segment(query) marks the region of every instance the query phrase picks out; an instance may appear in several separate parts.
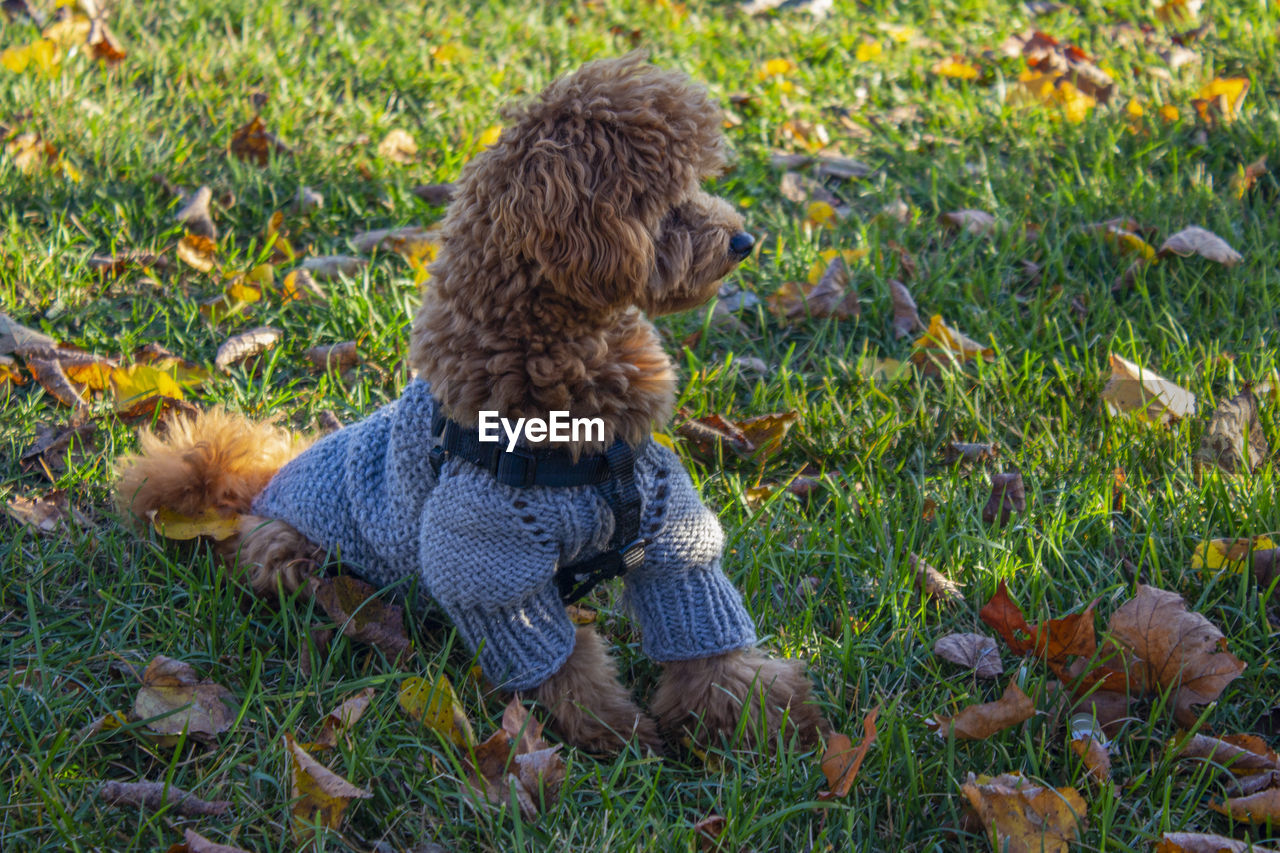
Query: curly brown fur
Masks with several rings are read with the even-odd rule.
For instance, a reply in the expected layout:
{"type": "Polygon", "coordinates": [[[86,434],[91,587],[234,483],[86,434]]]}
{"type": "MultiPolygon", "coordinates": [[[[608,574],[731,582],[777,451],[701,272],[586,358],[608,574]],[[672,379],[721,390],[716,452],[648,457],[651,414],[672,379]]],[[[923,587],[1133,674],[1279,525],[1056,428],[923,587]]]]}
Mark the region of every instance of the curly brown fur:
{"type": "Polygon", "coordinates": [[[829,727],[810,698],[811,686],[800,661],[773,658],[758,649],[747,649],[709,658],[667,663],[650,708],[664,730],[679,735],[689,736],[695,744],[705,744],[721,737],[732,739],[743,722],[742,735],[749,744],[760,746],[762,732],[766,739],[794,734],[802,745],[810,746],[829,733],[829,727]]]}
{"type": "Polygon", "coordinates": [[[574,650],[562,668],[534,691],[534,698],[546,707],[553,716],[552,728],[562,737],[580,747],[596,753],[617,753],[631,739],[657,753],[663,752],[663,743],[654,721],[637,706],[619,680],[617,667],[597,632],[588,626],[577,628],[574,650]]]}
{"type": "Polygon", "coordinates": [[[655,315],[703,303],[741,258],[729,252],[729,239],[743,228],[741,217],[726,203],[699,190],[699,181],[722,170],[726,159],[720,111],[705,90],[681,73],[645,65],[638,54],[594,62],[555,82],[533,101],[507,111],[509,123],[496,144],[466,165],[444,223],[441,253],[431,268],[432,283],[413,327],[410,359],[453,419],[474,426],[480,410],[497,410],[504,418],[544,417],[552,410],[568,411],[571,417],[603,418],[603,443],[568,445],[575,451],[597,450],[620,437],[637,444],[671,413],[675,388],[673,371],[652,327],[635,307],[655,315]]]}

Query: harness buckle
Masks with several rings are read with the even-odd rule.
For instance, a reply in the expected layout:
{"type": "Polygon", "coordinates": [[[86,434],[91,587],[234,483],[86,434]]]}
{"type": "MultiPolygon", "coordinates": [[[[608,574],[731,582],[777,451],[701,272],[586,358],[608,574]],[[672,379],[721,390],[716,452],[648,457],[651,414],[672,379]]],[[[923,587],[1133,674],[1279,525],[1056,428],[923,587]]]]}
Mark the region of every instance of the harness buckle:
{"type": "Polygon", "coordinates": [[[438,480],[442,467],[447,458],[448,454],[443,445],[437,444],[428,451],[428,462],[438,480]]]}
{"type": "Polygon", "coordinates": [[[519,447],[498,454],[494,474],[498,481],[510,486],[518,488],[526,488],[534,484],[537,465],[537,458],[529,449],[519,447]]]}

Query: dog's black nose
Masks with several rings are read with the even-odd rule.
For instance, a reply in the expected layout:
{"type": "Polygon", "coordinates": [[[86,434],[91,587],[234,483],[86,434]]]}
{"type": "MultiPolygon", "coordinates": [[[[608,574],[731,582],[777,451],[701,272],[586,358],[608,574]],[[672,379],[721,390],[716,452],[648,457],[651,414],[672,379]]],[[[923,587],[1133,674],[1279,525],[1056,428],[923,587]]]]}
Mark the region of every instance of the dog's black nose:
{"type": "Polygon", "coordinates": [[[751,234],[744,232],[739,232],[732,237],[729,244],[730,251],[734,254],[740,257],[745,257],[750,251],[754,244],[754,239],[751,234]]]}

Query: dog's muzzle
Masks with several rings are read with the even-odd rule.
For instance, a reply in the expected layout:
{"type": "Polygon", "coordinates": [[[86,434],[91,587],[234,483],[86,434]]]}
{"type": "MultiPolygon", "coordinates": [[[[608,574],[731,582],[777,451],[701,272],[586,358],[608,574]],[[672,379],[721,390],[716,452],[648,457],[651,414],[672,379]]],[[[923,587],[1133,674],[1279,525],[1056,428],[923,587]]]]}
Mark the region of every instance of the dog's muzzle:
{"type": "Polygon", "coordinates": [[[750,252],[754,244],[754,239],[751,234],[744,232],[739,232],[730,239],[729,246],[730,253],[740,260],[746,257],[750,252]]]}

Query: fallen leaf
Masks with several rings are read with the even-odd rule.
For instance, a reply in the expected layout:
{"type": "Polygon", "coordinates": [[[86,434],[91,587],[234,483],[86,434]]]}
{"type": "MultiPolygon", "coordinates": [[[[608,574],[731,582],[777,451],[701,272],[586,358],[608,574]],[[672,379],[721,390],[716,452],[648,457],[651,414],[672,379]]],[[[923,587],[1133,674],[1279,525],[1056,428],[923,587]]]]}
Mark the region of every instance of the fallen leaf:
{"type": "Polygon", "coordinates": [[[356,341],[348,341],[334,344],[316,346],[306,350],[305,357],[314,365],[323,370],[332,370],[340,372],[356,365],[360,362],[356,341]]]}
{"type": "Polygon", "coordinates": [[[1247,775],[1261,771],[1280,770],[1280,756],[1261,738],[1255,735],[1229,735],[1219,738],[1197,733],[1186,738],[1177,749],[1177,758],[1182,759],[1197,759],[1218,765],[1237,775],[1247,775]]]}
{"type": "Polygon", "coordinates": [[[924,334],[914,342],[915,351],[912,355],[912,361],[920,365],[935,364],[938,355],[964,362],[976,358],[990,358],[994,356],[994,347],[985,347],[945,324],[940,314],[934,314],[924,334]]]}
{"type": "Polygon", "coordinates": [[[224,515],[215,508],[208,509],[198,516],[191,517],[178,514],[167,508],[162,508],[155,511],[150,520],[153,526],[160,535],[169,539],[183,541],[203,536],[222,541],[238,533],[239,515],[224,515]]]}
{"type": "Polygon", "coordinates": [[[910,292],[903,283],[895,279],[890,279],[888,283],[893,313],[892,327],[895,338],[907,337],[919,331],[924,331],[926,327],[919,317],[917,306],[910,292]]]}
{"type": "Polygon", "coordinates": [[[1112,373],[1100,396],[1112,414],[1131,412],[1137,413],[1140,418],[1157,423],[1169,424],[1195,413],[1195,395],[1147,368],[1141,367],[1113,353],[1109,356],[1112,373]]]}
{"type": "Polygon", "coordinates": [[[1021,53],[1029,68],[1051,81],[1053,86],[1059,89],[1068,86],[1076,89],[1091,100],[1106,104],[1116,89],[1112,76],[1096,65],[1084,51],[1075,45],[1063,44],[1048,34],[1038,31],[1032,31],[1012,38],[1013,42],[1021,41],[1021,53]]]}
{"type": "Polygon", "coordinates": [[[323,718],[320,731],[313,743],[330,749],[337,746],[340,738],[345,738],[350,744],[351,730],[369,707],[376,692],[375,688],[369,687],[348,698],[323,718]]]}
{"type": "Polygon", "coordinates": [[[560,745],[550,746],[542,739],[542,725],[530,716],[517,697],[513,698],[504,711],[502,727],[474,750],[473,777],[490,802],[497,804],[507,803],[514,796],[517,806],[526,820],[537,818],[539,802],[554,802],[558,797],[565,775],[563,759],[558,754],[560,745]]]}
{"type": "Polygon", "coordinates": [[[34,349],[47,349],[51,350],[57,347],[57,342],[48,335],[18,323],[5,313],[0,312],[0,355],[16,354],[25,356],[34,349]]]}
{"type": "Polygon", "coordinates": [[[331,280],[341,277],[354,277],[369,263],[361,258],[343,255],[309,257],[301,263],[299,270],[306,271],[311,277],[323,281],[331,280]]]}
{"type": "Polygon", "coordinates": [[[994,232],[997,222],[993,215],[984,211],[972,209],[964,209],[940,214],[939,219],[943,225],[954,231],[962,231],[975,235],[988,235],[994,232]]]}
{"type": "Polygon", "coordinates": [[[1049,788],[1032,782],[1016,774],[1002,774],[995,777],[970,775],[961,789],[989,834],[993,849],[1002,853],[1066,853],[1076,841],[1078,831],[1085,829],[1086,803],[1074,788],[1049,788]]]}
{"type": "Polygon", "coordinates": [[[783,197],[798,204],[807,204],[810,200],[828,203],[833,209],[839,210],[841,206],[840,199],[815,180],[798,172],[790,171],[783,174],[780,186],[783,197]]]}
{"type": "Polygon", "coordinates": [[[411,192],[431,205],[440,206],[447,205],[453,198],[455,191],[455,185],[451,183],[441,183],[439,184],[419,185],[412,188],[411,192]]]}
{"type": "Polygon", "coordinates": [[[1250,86],[1250,81],[1246,78],[1215,78],[1202,86],[1192,104],[1203,121],[1211,126],[1219,119],[1224,123],[1229,124],[1239,117],[1242,104],[1250,86]]]}
{"type": "Polygon", "coordinates": [[[109,805],[143,808],[154,812],[166,807],[178,815],[185,817],[223,816],[231,809],[230,801],[207,801],[193,795],[178,787],[162,782],[109,782],[101,783],[96,792],[98,797],[109,805]]]}
{"type": "Polygon", "coordinates": [[[1160,843],[1154,848],[1154,853],[1280,853],[1273,848],[1267,848],[1222,836],[1201,833],[1181,832],[1164,832],[1160,843]]]}
{"type": "Polygon", "coordinates": [[[1004,669],[995,641],[986,635],[973,633],[955,633],[940,638],[933,647],[934,654],[946,660],[974,670],[977,676],[983,678],[996,678],[1003,674],[1004,669]]]}
{"type": "Polygon", "coordinates": [[[1248,192],[1254,187],[1259,179],[1268,172],[1266,157],[1262,156],[1255,161],[1247,165],[1239,167],[1238,171],[1232,178],[1230,186],[1233,194],[1237,199],[1243,199],[1248,192]]]}
{"type": "Polygon", "coordinates": [[[67,461],[70,453],[85,451],[91,447],[91,440],[97,428],[96,421],[73,421],[65,425],[41,424],[31,445],[24,450],[18,460],[23,470],[30,470],[38,467],[55,475],[63,473],[68,469],[67,461]]]}
{"type": "Polygon", "coordinates": [[[968,81],[976,79],[981,75],[977,68],[960,58],[954,56],[935,63],[931,68],[932,73],[948,78],[968,81]]]}
{"type": "Polygon", "coordinates": [[[1234,397],[1219,403],[1211,416],[1194,457],[1197,462],[1205,462],[1216,466],[1229,474],[1245,471],[1255,471],[1269,459],[1270,451],[1258,419],[1258,402],[1251,390],[1247,389],[1234,397]]]}
{"type": "Polygon", "coordinates": [[[849,736],[837,733],[828,737],[821,763],[821,768],[830,790],[818,793],[818,800],[842,799],[848,795],[869,750],[877,738],[876,721],[880,706],[875,706],[864,717],[864,736],[855,749],[849,736]]]}
{"type": "Polygon", "coordinates": [[[356,786],[324,767],[295,742],[291,735],[285,734],[283,738],[288,757],[290,784],[290,817],[295,840],[309,840],[318,828],[338,829],[345,811],[351,800],[372,798],[371,792],[356,786]]]}
{"type": "Polygon", "coordinates": [[[69,504],[66,491],[59,489],[34,498],[15,495],[9,497],[5,504],[5,511],[11,518],[41,533],[53,533],[72,522],[81,527],[91,526],[90,520],[69,504]]]}
{"type": "Polygon", "coordinates": [[[184,396],[182,388],[169,372],[150,365],[142,364],[134,364],[114,369],[110,373],[110,379],[114,406],[117,412],[126,412],[136,409],[141,404],[158,397],[180,401],[184,396]]]}
{"type": "Polygon", "coordinates": [[[178,736],[185,731],[189,736],[204,739],[211,738],[229,729],[235,721],[235,710],[240,704],[234,695],[224,687],[211,681],[198,679],[190,664],[163,656],[156,656],[148,665],[142,676],[142,685],[135,699],[132,714],[134,719],[145,720],[148,730],[161,735],[178,736]]]}
{"type": "Polygon", "coordinates": [[[1230,247],[1224,240],[1208,230],[1195,226],[1189,226],[1167,238],[1161,246],[1158,254],[1159,258],[1174,255],[1185,257],[1197,255],[1229,267],[1233,266],[1243,260],[1243,256],[1230,247]]]}
{"type": "Polygon", "coordinates": [[[945,450],[944,457],[948,463],[964,462],[972,464],[984,461],[994,460],[998,454],[998,445],[991,443],[950,442],[945,450]]]}
{"type": "Polygon", "coordinates": [[[972,740],[985,739],[998,732],[1024,722],[1035,714],[1035,703],[1020,689],[1015,681],[1010,681],[1001,698],[992,702],[967,706],[954,716],[936,715],[936,720],[926,720],[926,724],[944,739],[952,732],[957,739],[972,740]]]}
{"type": "Polygon", "coordinates": [[[184,843],[170,848],[166,853],[250,853],[242,848],[230,845],[220,844],[212,841],[187,827],[184,831],[184,843]]]}
{"type": "Polygon", "coordinates": [[[183,225],[188,233],[211,240],[217,240],[217,230],[212,218],[209,206],[212,200],[212,190],[207,186],[202,186],[182,200],[182,205],[173,218],[183,225]]]}
{"type": "Polygon", "coordinates": [[[397,128],[390,130],[380,143],[377,150],[379,157],[403,165],[411,164],[417,159],[418,148],[412,136],[405,130],[397,128]]]}
{"type": "Polygon", "coordinates": [[[848,288],[850,273],[843,257],[838,256],[831,260],[821,278],[808,292],[804,292],[799,285],[791,283],[785,285],[769,297],[767,302],[772,313],[784,319],[795,321],[807,317],[818,319],[832,317],[843,320],[858,316],[860,309],[856,291],[848,288]]]}
{"type": "Polygon", "coordinates": [[[909,565],[915,577],[915,584],[923,596],[930,597],[943,604],[953,605],[963,601],[961,586],[912,552],[909,556],[909,565]]]}
{"type": "Polygon", "coordinates": [[[25,365],[43,389],[59,402],[79,411],[86,403],[85,395],[71,383],[59,362],[38,358],[28,358],[25,365]]]}
{"type": "Polygon", "coordinates": [[[315,600],[331,619],[336,622],[345,636],[377,647],[393,662],[412,654],[411,645],[404,631],[402,608],[375,597],[376,590],[371,586],[350,576],[339,576],[334,578],[310,579],[310,589],[315,600]]]}
{"type": "Polygon", "coordinates": [[[281,300],[286,304],[295,301],[315,300],[320,301],[325,300],[327,297],[323,289],[318,285],[309,271],[305,269],[294,269],[284,277],[281,287],[281,300]]]}
{"type": "Polygon", "coordinates": [[[451,683],[446,676],[441,675],[434,682],[418,677],[409,677],[402,682],[398,696],[399,705],[408,716],[462,748],[476,744],[475,737],[468,719],[457,698],[451,683]]]}
{"type": "Polygon", "coordinates": [[[1111,764],[1110,755],[1105,741],[1088,734],[1077,736],[1073,733],[1068,743],[1070,748],[1080,759],[1086,770],[1086,776],[1096,783],[1102,784],[1111,781],[1111,764]]]}
{"type": "Polygon", "coordinates": [[[1251,823],[1280,824],[1280,788],[1270,788],[1251,795],[1229,798],[1222,802],[1211,801],[1208,806],[1218,812],[1228,816],[1237,821],[1251,823]]]}
{"type": "Polygon", "coordinates": [[[215,265],[216,243],[207,237],[188,232],[178,243],[175,252],[178,258],[188,265],[201,272],[211,272],[215,265]]]}
{"type": "MultiPolygon", "coordinates": [[[[442,232],[438,227],[406,226],[405,227],[373,230],[359,233],[352,238],[352,244],[358,252],[367,253],[375,249],[392,252],[422,260],[434,260],[442,238],[442,232]]],[[[347,272],[349,276],[355,272],[347,272]]]]}
{"type": "Polygon", "coordinates": [[[711,853],[720,849],[721,843],[720,839],[726,827],[726,820],[722,815],[712,814],[700,820],[694,824],[694,830],[698,837],[700,846],[703,853],[711,853]]]}
{"type": "Polygon", "coordinates": [[[267,130],[260,115],[255,115],[248,123],[234,131],[230,143],[231,153],[240,159],[250,161],[262,167],[266,166],[272,153],[279,155],[292,153],[290,148],[286,145],[273,133],[267,130]]]}
{"type": "Polygon", "coordinates": [[[1255,579],[1262,588],[1266,589],[1280,579],[1280,548],[1273,548],[1261,551],[1257,551],[1252,554],[1252,569],[1255,579]]]}
{"type": "Polygon", "coordinates": [[[1014,513],[1023,513],[1026,507],[1024,482],[1021,473],[1014,471],[991,474],[991,494],[982,512],[982,519],[985,524],[997,523],[1001,525],[1007,524],[1014,513]]]}
{"type": "Polygon", "coordinates": [[[229,338],[219,348],[215,356],[215,366],[226,372],[234,364],[261,353],[273,347],[283,334],[280,330],[269,327],[257,327],[229,338]]]}
{"type": "Polygon", "coordinates": [[[1180,725],[1191,727],[1199,717],[1193,706],[1214,702],[1230,682],[1241,676],[1246,664],[1226,650],[1226,640],[1221,631],[1200,614],[1188,611],[1182,597],[1176,593],[1140,584],[1134,598],[1122,605],[1112,616],[1109,627],[1110,641],[1121,649],[1128,680],[1137,692],[1173,691],[1174,718],[1180,725]]]}
{"type": "Polygon", "coordinates": [[[295,214],[302,216],[307,216],[324,207],[324,196],[310,187],[305,185],[299,187],[294,199],[292,209],[295,214]]]}

